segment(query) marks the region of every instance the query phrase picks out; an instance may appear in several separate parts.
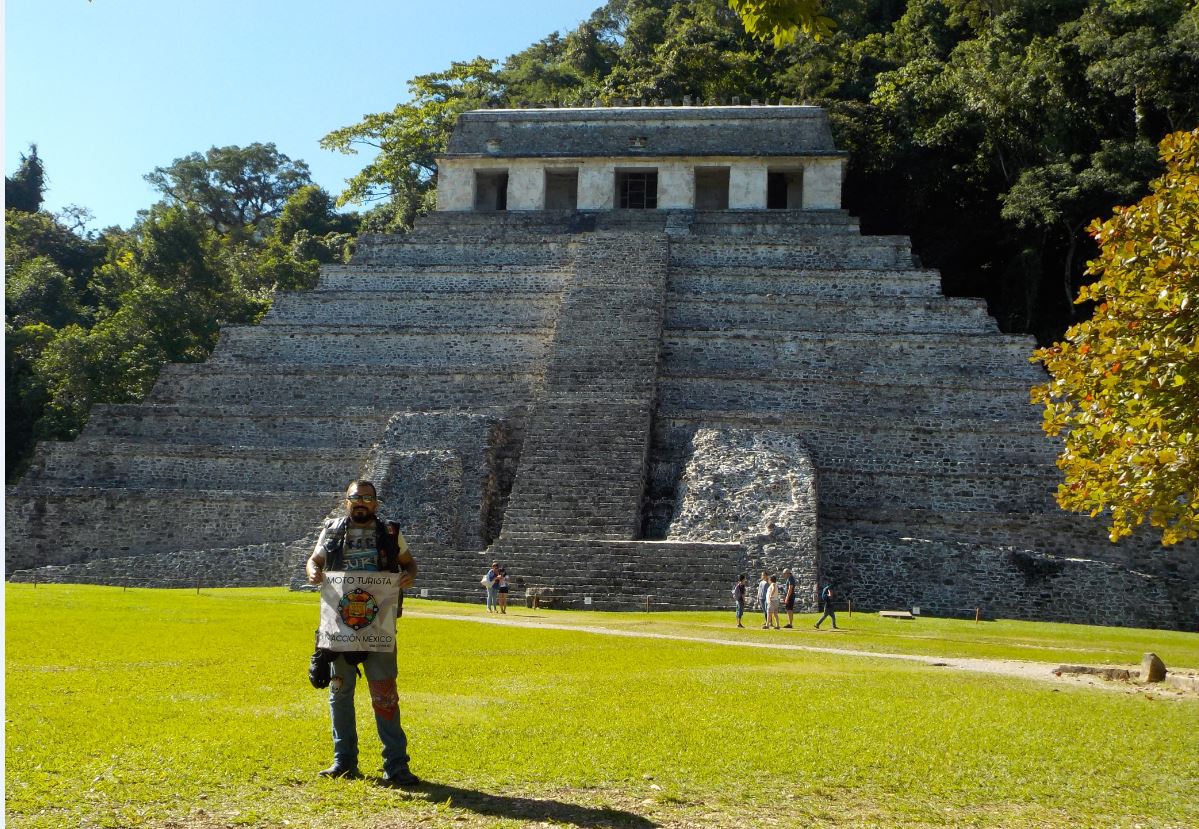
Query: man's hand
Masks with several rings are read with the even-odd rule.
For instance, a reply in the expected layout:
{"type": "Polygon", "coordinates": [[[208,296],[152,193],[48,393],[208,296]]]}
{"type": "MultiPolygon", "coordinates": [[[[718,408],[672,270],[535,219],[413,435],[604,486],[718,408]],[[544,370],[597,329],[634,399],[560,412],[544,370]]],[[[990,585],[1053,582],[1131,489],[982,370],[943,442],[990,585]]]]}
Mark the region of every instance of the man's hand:
{"type": "Polygon", "coordinates": [[[400,576],[399,585],[401,589],[406,589],[412,586],[414,582],[414,574],[407,571],[401,571],[400,576]]]}
{"type": "Polygon", "coordinates": [[[306,564],[306,569],[307,579],[309,583],[315,585],[320,584],[323,580],[323,568],[321,564],[310,558],[306,564]]]}

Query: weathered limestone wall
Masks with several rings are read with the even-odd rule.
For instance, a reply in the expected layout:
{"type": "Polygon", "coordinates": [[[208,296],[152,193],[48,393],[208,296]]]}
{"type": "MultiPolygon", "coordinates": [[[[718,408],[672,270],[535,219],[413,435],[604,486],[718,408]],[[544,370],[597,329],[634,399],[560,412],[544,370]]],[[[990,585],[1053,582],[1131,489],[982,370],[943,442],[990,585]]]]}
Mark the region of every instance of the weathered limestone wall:
{"type": "Polygon", "coordinates": [[[700,428],[689,441],[687,460],[678,479],[677,505],[666,532],[666,540],[740,543],[746,551],[742,570],[752,579],[762,569],[778,574],[789,567],[797,580],[797,609],[816,609],[818,560],[816,472],[806,447],[797,436],[765,430],[700,428]]]}

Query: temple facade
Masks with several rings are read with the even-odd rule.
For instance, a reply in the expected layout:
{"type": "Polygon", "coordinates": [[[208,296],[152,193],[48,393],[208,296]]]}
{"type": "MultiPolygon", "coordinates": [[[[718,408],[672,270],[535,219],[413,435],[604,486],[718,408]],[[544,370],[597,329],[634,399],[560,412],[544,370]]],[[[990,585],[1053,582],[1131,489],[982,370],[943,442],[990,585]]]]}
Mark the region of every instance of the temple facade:
{"type": "Polygon", "coordinates": [[[670,107],[484,110],[462,114],[447,152],[438,157],[438,210],[456,212],[646,209],[671,210],[839,210],[844,154],[836,150],[822,109],[808,106],[687,107],[670,107]]]}

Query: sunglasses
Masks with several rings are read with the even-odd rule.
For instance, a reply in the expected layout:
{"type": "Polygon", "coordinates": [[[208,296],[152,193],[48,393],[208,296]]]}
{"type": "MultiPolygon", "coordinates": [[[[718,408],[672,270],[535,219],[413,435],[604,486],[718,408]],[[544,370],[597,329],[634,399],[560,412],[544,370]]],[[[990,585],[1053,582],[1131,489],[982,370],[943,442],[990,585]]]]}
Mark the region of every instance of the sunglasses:
{"type": "Polygon", "coordinates": [[[375,495],[368,495],[352,494],[346,496],[346,500],[353,502],[359,502],[372,503],[376,501],[377,499],[375,495]]]}

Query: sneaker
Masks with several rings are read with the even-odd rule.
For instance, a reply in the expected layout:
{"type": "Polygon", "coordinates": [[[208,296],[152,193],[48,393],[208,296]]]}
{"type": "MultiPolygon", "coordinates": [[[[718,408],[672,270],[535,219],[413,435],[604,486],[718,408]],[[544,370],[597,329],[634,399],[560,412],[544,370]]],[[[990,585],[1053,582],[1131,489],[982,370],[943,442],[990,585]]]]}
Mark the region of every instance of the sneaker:
{"type": "Polygon", "coordinates": [[[763,626],[762,624],[762,629],[768,629],[770,626],[768,624],[764,624],[763,626]]]}
{"type": "Polygon", "coordinates": [[[792,629],[793,627],[793,625],[789,623],[782,628],[788,629],[792,629]]]}
{"type": "Polygon", "coordinates": [[[379,785],[390,788],[407,788],[419,786],[422,781],[408,770],[395,775],[384,775],[379,785]]]}
{"type": "Polygon", "coordinates": [[[335,765],[318,772],[318,776],[333,778],[360,779],[362,775],[357,768],[351,767],[348,768],[335,765]]]}

